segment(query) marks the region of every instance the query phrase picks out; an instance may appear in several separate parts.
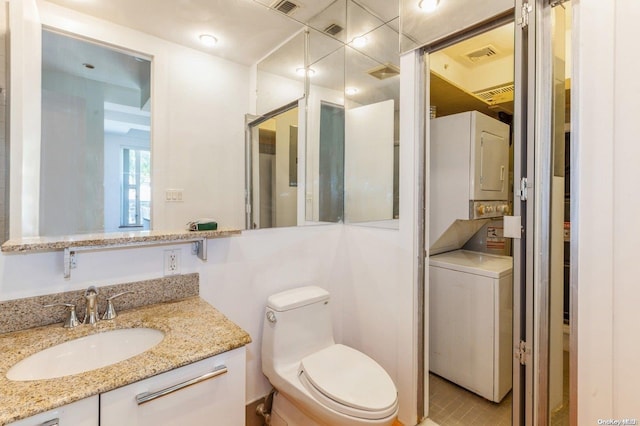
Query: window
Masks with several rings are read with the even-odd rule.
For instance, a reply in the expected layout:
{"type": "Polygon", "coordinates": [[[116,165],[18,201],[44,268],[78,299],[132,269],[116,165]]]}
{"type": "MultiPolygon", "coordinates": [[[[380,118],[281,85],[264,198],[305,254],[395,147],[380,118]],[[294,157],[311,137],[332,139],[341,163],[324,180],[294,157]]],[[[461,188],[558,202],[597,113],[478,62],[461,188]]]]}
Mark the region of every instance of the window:
{"type": "Polygon", "coordinates": [[[151,177],[151,172],[150,151],[146,149],[122,148],[122,192],[121,227],[143,227],[148,230],[150,221],[151,177]]]}

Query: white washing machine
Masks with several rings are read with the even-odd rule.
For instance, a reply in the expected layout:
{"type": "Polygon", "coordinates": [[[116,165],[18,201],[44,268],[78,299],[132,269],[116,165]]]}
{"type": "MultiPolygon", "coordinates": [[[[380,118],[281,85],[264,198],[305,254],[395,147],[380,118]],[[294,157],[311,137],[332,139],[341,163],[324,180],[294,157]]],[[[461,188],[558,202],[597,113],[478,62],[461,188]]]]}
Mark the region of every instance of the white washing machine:
{"type": "Polygon", "coordinates": [[[462,250],[456,250],[429,257],[429,370],[436,374],[494,402],[500,402],[512,387],[512,257],[462,250]]]}

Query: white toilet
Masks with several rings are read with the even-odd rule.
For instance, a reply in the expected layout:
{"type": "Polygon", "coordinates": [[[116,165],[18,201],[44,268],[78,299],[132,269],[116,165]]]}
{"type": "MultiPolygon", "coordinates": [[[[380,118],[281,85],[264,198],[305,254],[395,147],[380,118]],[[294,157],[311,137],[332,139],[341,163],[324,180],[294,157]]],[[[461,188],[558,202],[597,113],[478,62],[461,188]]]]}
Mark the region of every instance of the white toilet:
{"type": "Polygon", "coordinates": [[[368,356],[354,349],[334,342],[328,292],[320,287],[308,286],[285,291],[268,297],[263,329],[262,358],[262,370],[276,390],[271,411],[271,426],[307,426],[326,425],[337,426],[392,425],[398,413],[397,391],[392,380],[383,368],[368,356]]]}

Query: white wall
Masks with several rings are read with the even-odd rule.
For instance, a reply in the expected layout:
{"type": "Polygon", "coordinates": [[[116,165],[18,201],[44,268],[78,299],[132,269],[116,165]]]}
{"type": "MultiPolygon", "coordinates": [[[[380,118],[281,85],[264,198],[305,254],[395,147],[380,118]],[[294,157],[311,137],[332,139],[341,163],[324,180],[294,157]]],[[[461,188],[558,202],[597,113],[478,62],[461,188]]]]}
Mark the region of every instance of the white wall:
{"type": "Polygon", "coordinates": [[[417,326],[415,321],[412,246],[413,236],[405,225],[412,225],[403,219],[401,210],[401,231],[354,225],[345,225],[344,258],[341,268],[336,268],[331,284],[333,293],[339,296],[341,307],[340,325],[343,343],[359,349],[377,361],[392,377],[398,389],[400,405],[399,420],[408,426],[416,423],[417,396],[416,392],[417,378],[415,346],[417,342],[417,326]]]}
{"type": "Polygon", "coordinates": [[[640,382],[640,367],[636,357],[640,350],[640,335],[637,331],[640,290],[638,283],[637,239],[640,234],[640,201],[634,193],[639,176],[637,161],[640,156],[640,146],[637,142],[637,117],[640,110],[640,83],[635,72],[640,65],[640,57],[631,53],[637,50],[636,41],[640,35],[637,19],[640,14],[640,3],[634,0],[599,1],[579,0],[573,3],[572,137],[576,138],[571,165],[577,166],[578,182],[572,181],[572,197],[575,196],[577,211],[572,209],[572,237],[577,233],[578,243],[572,247],[572,272],[577,273],[578,287],[578,424],[596,424],[598,419],[638,418],[639,401],[637,387],[640,382]]]}

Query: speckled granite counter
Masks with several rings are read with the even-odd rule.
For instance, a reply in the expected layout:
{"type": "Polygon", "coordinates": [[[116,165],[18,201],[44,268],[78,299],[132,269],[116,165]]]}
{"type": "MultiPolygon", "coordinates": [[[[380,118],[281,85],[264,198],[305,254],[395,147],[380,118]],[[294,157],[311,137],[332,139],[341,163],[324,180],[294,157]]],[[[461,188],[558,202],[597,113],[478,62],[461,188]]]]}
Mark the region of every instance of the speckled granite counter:
{"type": "Polygon", "coordinates": [[[71,329],[65,329],[59,324],[36,328],[0,335],[0,425],[33,415],[161,373],[165,372],[250,343],[251,339],[247,333],[198,296],[179,301],[148,306],[123,312],[113,321],[101,321],[94,327],[84,325],[71,329]],[[104,368],[55,379],[20,382],[11,381],[6,378],[7,370],[17,362],[45,348],[80,337],[109,330],[134,327],[148,327],[163,331],[165,336],[161,343],[144,353],[104,368]]]}
{"type": "Polygon", "coordinates": [[[63,250],[67,248],[92,247],[104,247],[121,246],[156,243],[167,243],[200,239],[220,238],[240,234],[240,229],[221,229],[213,231],[140,231],[73,235],[57,237],[28,237],[16,240],[7,240],[1,247],[1,251],[7,253],[63,250]]]}

